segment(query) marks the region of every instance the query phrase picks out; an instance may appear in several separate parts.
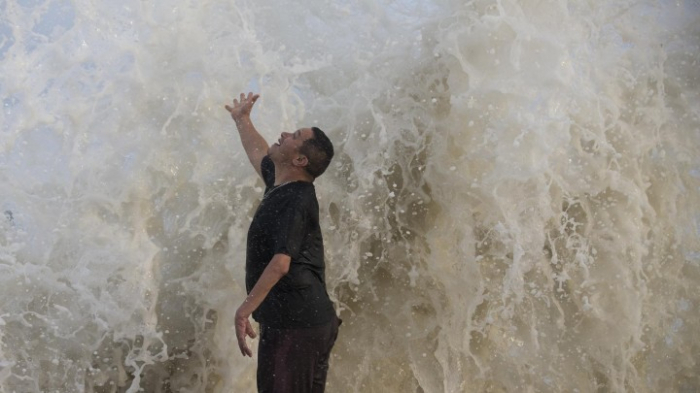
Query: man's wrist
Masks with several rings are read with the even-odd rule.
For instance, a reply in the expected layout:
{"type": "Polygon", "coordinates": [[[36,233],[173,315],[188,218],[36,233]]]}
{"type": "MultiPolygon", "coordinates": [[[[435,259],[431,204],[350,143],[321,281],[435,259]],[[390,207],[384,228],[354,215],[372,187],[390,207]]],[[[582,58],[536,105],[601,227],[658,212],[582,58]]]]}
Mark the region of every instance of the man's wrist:
{"type": "Polygon", "coordinates": [[[250,116],[247,114],[243,114],[238,116],[233,117],[234,121],[238,127],[239,126],[240,126],[247,123],[250,123],[250,116]]]}
{"type": "Polygon", "coordinates": [[[239,307],[236,312],[236,315],[239,317],[248,318],[252,313],[252,311],[248,310],[247,311],[248,302],[247,304],[248,300],[247,298],[239,307]]]}

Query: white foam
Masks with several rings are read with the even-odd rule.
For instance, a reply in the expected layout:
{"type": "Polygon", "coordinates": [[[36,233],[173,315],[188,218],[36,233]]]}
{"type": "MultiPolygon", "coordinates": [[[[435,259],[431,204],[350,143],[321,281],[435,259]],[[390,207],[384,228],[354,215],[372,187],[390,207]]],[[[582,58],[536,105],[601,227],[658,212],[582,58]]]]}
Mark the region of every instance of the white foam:
{"type": "Polygon", "coordinates": [[[479,1],[303,2],[258,1],[181,3],[24,0],[0,2],[0,207],[5,214],[0,217],[0,385],[6,391],[145,391],[221,392],[253,390],[255,362],[240,356],[232,328],[233,313],[244,296],[243,274],[246,230],[262,189],[245,156],[224,104],[248,88],[260,93],[253,120],[267,139],[304,125],[319,125],[335,140],[337,155],[329,171],[317,182],[327,250],[329,291],[345,320],[333,358],[328,390],[341,392],[394,391],[664,391],[700,385],[693,372],[700,340],[697,285],[699,280],[700,96],[697,84],[699,8],[694,2],[609,1],[605,2],[479,1]]]}

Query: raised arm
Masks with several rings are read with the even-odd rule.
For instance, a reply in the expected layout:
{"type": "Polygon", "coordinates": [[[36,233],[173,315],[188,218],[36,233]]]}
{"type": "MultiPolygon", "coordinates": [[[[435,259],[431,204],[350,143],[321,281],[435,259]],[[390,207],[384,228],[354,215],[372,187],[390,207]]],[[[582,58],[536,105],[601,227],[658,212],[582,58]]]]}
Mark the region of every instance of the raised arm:
{"type": "Polygon", "coordinates": [[[254,104],[260,96],[249,91],[247,96],[241,92],[240,101],[234,98],[232,106],[226,105],[225,107],[230,113],[237,127],[241,140],[243,146],[250,161],[257,173],[261,176],[261,161],[268,154],[269,145],[255,128],[250,118],[250,114],[254,104]]]}

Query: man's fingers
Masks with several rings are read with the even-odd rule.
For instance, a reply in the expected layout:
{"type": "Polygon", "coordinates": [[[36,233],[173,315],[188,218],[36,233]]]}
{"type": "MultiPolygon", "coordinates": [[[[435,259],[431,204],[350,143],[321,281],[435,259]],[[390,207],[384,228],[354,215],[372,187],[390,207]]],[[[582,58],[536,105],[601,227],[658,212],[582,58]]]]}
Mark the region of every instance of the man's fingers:
{"type": "Polygon", "coordinates": [[[247,356],[252,357],[252,352],[248,346],[246,342],[244,337],[240,339],[239,340],[239,349],[240,349],[243,356],[247,356]]]}
{"type": "Polygon", "coordinates": [[[243,356],[247,356],[252,357],[252,353],[245,342],[244,342],[241,347],[241,352],[243,356]]]}
{"type": "Polygon", "coordinates": [[[245,336],[244,334],[239,336],[237,334],[239,348],[243,356],[248,356],[252,357],[252,351],[249,349],[245,340],[245,336]]]}
{"type": "Polygon", "coordinates": [[[259,97],[259,95],[249,92],[247,96],[242,92],[239,99],[235,98],[233,100],[233,105],[225,105],[225,108],[235,117],[239,115],[245,115],[249,114],[252,109],[252,107],[259,97]]]}
{"type": "Polygon", "coordinates": [[[245,345],[244,345],[240,347],[241,353],[243,356],[247,356],[252,357],[252,353],[250,349],[245,345]]]}
{"type": "Polygon", "coordinates": [[[238,98],[234,98],[233,101],[234,106],[242,105],[245,103],[253,103],[259,98],[259,94],[253,94],[251,91],[247,96],[243,93],[240,94],[240,103],[238,98]]]}
{"type": "Polygon", "coordinates": [[[250,338],[254,338],[253,339],[257,337],[256,333],[252,327],[249,321],[245,321],[247,322],[247,334],[250,338]]]}

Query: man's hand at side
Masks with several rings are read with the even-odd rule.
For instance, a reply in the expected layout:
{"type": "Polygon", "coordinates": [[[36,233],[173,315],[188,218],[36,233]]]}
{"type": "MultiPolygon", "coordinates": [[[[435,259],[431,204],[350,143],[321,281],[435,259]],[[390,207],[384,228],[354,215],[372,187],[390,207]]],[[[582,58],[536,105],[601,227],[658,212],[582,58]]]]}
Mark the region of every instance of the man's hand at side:
{"type": "Polygon", "coordinates": [[[250,323],[249,318],[250,315],[245,315],[242,311],[240,307],[235,314],[235,327],[236,335],[239,347],[243,356],[247,356],[252,357],[252,351],[248,346],[246,340],[246,336],[253,338],[257,336],[250,323]]]}

